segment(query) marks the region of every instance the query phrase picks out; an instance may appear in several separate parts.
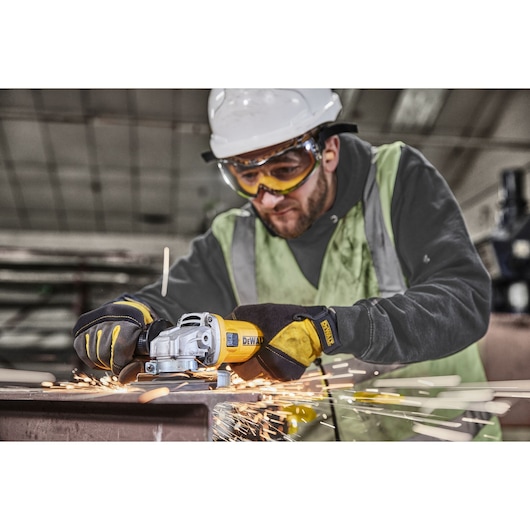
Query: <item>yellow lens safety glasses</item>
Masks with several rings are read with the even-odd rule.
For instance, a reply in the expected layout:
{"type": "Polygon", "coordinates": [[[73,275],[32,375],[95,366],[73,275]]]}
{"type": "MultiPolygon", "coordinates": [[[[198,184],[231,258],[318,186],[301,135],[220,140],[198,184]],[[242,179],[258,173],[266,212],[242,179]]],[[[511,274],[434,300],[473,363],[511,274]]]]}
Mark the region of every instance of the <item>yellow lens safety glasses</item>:
{"type": "Polygon", "coordinates": [[[240,195],[246,198],[256,198],[261,188],[271,193],[285,195],[302,185],[320,163],[321,159],[321,153],[316,140],[312,137],[305,135],[286,144],[279,145],[278,150],[268,151],[267,155],[258,159],[241,156],[218,160],[218,166],[224,179],[230,187],[240,195]]]}

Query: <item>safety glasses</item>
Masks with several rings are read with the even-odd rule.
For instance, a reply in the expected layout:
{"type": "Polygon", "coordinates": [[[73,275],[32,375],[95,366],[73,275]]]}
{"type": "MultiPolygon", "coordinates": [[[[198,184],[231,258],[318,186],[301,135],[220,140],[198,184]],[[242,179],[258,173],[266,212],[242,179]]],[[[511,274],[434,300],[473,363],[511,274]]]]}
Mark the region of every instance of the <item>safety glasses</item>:
{"type": "Polygon", "coordinates": [[[284,195],[293,191],[304,183],[319,164],[321,160],[321,153],[317,141],[311,136],[305,135],[287,144],[280,145],[277,151],[269,151],[266,157],[255,159],[236,157],[218,160],[218,166],[224,179],[230,187],[240,195],[246,198],[255,198],[262,189],[274,194],[284,195]]]}

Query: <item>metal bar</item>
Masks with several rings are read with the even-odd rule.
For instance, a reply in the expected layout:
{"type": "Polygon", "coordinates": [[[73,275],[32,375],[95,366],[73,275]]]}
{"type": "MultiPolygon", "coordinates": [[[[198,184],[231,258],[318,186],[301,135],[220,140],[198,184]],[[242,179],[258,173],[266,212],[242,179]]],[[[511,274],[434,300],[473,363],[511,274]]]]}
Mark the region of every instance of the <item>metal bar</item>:
{"type": "Polygon", "coordinates": [[[27,208],[25,202],[21,184],[16,171],[15,164],[12,157],[8,141],[1,118],[0,119],[0,159],[2,159],[5,167],[7,182],[13,198],[14,206],[18,219],[19,227],[23,229],[28,229],[31,227],[27,208]]]}
{"type": "Polygon", "coordinates": [[[359,136],[363,139],[375,144],[385,143],[399,139],[410,145],[434,148],[451,148],[487,150],[519,150],[524,151],[530,149],[530,139],[525,139],[494,137],[465,137],[450,135],[435,135],[424,136],[420,134],[402,133],[393,133],[389,132],[381,133],[363,129],[359,136]]]}
{"type": "MultiPolygon", "coordinates": [[[[127,285],[131,280],[131,275],[120,272],[63,271],[59,272],[35,271],[24,271],[0,270],[0,283],[25,284],[63,284],[70,283],[76,284],[80,282],[88,282],[102,284],[112,284],[127,285]]],[[[148,275],[144,275],[145,280],[152,281],[153,276],[148,275]]],[[[142,280],[138,279],[139,283],[142,280]]]]}
{"type": "MultiPolygon", "coordinates": [[[[485,95],[475,111],[475,115],[471,120],[467,128],[468,130],[464,137],[482,137],[491,138],[505,113],[510,101],[514,96],[514,92],[509,90],[504,90],[500,91],[486,91],[485,95]],[[489,112],[484,111],[489,108],[489,112]],[[476,122],[478,126],[473,126],[476,122]]],[[[455,175],[451,184],[455,190],[463,184],[470,169],[485,148],[486,147],[477,145],[474,149],[469,146],[465,150],[459,145],[454,147],[448,157],[448,160],[454,160],[453,167],[448,173],[455,175]],[[462,152],[465,156],[459,156],[462,152]]]]}
{"type": "Polygon", "coordinates": [[[18,389],[0,388],[0,440],[7,441],[211,441],[213,432],[213,410],[216,405],[223,402],[254,402],[259,400],[259,393],[235,393],[216,391],[192,392],[173,392],[146,403],[139,402],[140,391],[122,392],[48,391],[40,389],[18,389]]]}
{"type": "Polygon", "coordinates": [[[102,200],[102,187],[97,152],[97,146],[92,118],[94,112],[91,107],[90,100],[90,94],[89,89],[85,90],[80,90],[80,98],[83,111],[86,116],[84,125],[84,129],[87,145],[87,149],[89,164],[90,186],[94,211],[94,217],[96,226],[99,231],[106,232],[105,223],[105,213],[102,200]]]}
{"type": "Polygon", "coordinates": [[[42,140],[46,161],[45,165],[48,179],[52,193],[54,205],[52,209],[55,214],[59,229],[68,231],[68,222],[63,194],[61,184],[58,173],[58,168],[54,146],[49,127],[49,123],[43,118],[44,109],[44,105],[42,93],[40,89],[32,89],[31,92],[42,140]]]}
{"type": "Polygon", "coordinates": [[[358,104],[361,94],[361,89],[340,89],[336,91],[339,93],[342,105],[342,112],[341,116],[344,121],[355,121],[358,104]]]}
{"type": "MultiPolygon", "coordinates": [[[[193,136],[198,135],[209,136],[210,130],[208,123],[190,122],[175,122],[171,119],[153,117],[127,116],[125,115],[121,116],[97,112],[88,118],[88,122],[92,123],[92,125],[102,125],[139,126],[158,128],[171,128],[175,130],[175,133],[180,134],[193,136]]],[[[42,112],[42,118],[51,123],[86,124],[87,120],[84,116],[69,114],[67,110],[59,114],[47,111],[42,112]]],[[[8,108],[0,110],[0,120],[21,121],[35,121],[35,114],[32,112],[27,112],[18,109],[14,110],[8,108]]]]}
{"type": "MultiPolygon", "coordinates": [[[[172,115],[171,154],[170,184],[169,195],[169,211],[174,212],[178,211],[178,200],[180,188],[180,171],[182,147],[181,135],[177,132],[178,124],[174,118],[181,111],[182,99],[177,97],[177,92],[172,91],[172,107],[173,111],[172,115]]],[[[173,214],[170,225],[168,222],[167,233],[171,233],[171,226],[174,232],[179,232],[179,217],[173,214]]]]}
{"type": "Polygon", "coordinates": [[[187,254],[191,237],[173,236],[169,242],[167,237],[159,234],[144,235],[140,234],[97,234],[85,232],[74,232],[64,233],[56,232],[9,230],[0,230],[0,251],[4,251],[6,247],[25,249],[29,248],[35,251],[43,251],[50,252],[50,247],[54,251],[68,251],[77,255],[113,255],[118,260],[130,255],[129,260],[138,259],[145,255],[154,256],[159,260],[162,254],[162,249],[169,244],[172,254],[176,256],[187,254]]]}
{"type": "Polygon", "coordinates": [[[131,211],[131,219],[132,227],[136,230],[138,226],[139,219],[139,215],[142,211],[141,208],[140,181],[139,155],[140,145],[138,126],[138,116],[136,96],[135,91],[126,91],[127,105],[128,113],[130,114],[131,120],[128,132],[129,139],[130,181],[131,211]]]}

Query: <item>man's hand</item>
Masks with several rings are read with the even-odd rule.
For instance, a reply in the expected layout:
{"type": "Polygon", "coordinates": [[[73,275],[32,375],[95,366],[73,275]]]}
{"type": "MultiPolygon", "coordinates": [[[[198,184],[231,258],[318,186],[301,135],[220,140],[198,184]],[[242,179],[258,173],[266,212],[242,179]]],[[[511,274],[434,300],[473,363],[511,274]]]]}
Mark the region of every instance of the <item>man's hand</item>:
{"type": "Polygon", "coordinates": [[[263,377],[281,381],[287,381],[299,379],[310,364],[324,352],[331,353],[340,346],[335,315],[330,309],[322,306],[303,307],[305,306],[266,303],[268,304],[246,305],[237,307],[228,318],[252,322],[260,328],[264,336],[264,343],[258,352],[248,361],[230,365],[235,373],[246,380],[263,377]]]}
{"type": "MultiPolygon", "coordinates": [[[[111,370],[115,375],[119,375],[124,368],[136,360],[133,359],[139,336],[154,319],[148,307],[138,301],[128,300],[120,300],[105,305],[82,315],[74,327],[74,348],[83,362],[92,368],[111,370]]],[[[136,373],[140,372],[140,363],[136,363],[139,365],[136,373]]]]}

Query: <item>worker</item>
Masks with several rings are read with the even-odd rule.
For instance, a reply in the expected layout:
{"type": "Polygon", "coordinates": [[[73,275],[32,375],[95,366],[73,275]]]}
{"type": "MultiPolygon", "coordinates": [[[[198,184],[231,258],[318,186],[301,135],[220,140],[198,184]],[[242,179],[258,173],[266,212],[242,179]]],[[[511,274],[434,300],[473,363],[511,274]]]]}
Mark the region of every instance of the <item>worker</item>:
{"type": "MultiPolygon", "coordinates": [[[[337,121],[342,106],[338,94],[329,89],[213,89],[208,98],[211,152],[203,154],[204,160],[216,163],[225,182],[248,203],[217,215],[207,232],[192,241],[189,254],[176,260],[170,270],[165,297],[162,293],[162,279],[81,316],[75,327],[74,346],[79,356],[90,366],[118,374],[134,364],[134,352],[139,333],[155,319],[163,318],[175,323],[182,313],[204,311],[254,323],[263,330],[264,344],[250,360],[230,366],[243,379],[267,378],[280,381],[294,381],[317,365],[324,378],[332,376],[337,359],[347,363],[355,389],[370,388],[380,379],[446,375],[458,376],[462,382],[478,382],[486,380],[477,344],[488,328],[490,308],[490,279],[468,235],[460,208],[443,177],[418,150],[401,142],[375,147],[358,137],[356,125],[337,121]]],[[[340,397],[334,396],[335,410],[324,412],[323,404],[315,421],[308,421],[297,435],[303,440],[399,440],[431,439],[414,431],[412,421],[356,411],[353,407],[339,411],[340,397]],[[334,419],[333,428],[324,426],[334,419]]],[[[475,414],[475,421],[461,422],[476,440],[501,439],[498,420],[482,413],[459,411],[460,416],[475,414]]],[[[436,411],[439,416],[455,419],[456,411],[436,411]]]]}

